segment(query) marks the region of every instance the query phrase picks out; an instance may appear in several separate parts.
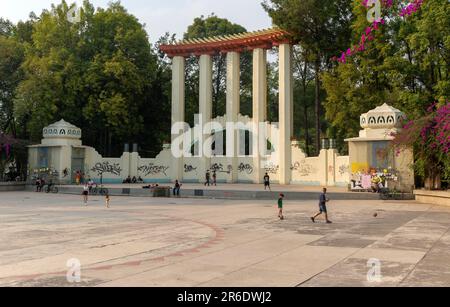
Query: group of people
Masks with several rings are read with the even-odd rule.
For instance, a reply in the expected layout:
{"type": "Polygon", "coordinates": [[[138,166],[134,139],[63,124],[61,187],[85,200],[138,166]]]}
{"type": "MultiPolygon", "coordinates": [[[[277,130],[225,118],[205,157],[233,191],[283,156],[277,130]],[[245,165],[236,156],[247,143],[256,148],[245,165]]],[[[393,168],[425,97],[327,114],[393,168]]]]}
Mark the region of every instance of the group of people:
{"type": "Polygon", "coordinates": [[[354,191],[370,191],[374,193],[380,193],[383,189],[387,188],[387,179],[385,174],[373,172],[371,174],[365,173],[367,174],[357,174],[356,179],[351,180],[352,184],[351,189],[354,191]]]}
{"type": "MultiPolygon", "coordinates": [[[[324,215],[326,223],[328,224],[332,224],[332,223],[329,218],[327,204],[330,200],[327,196],[327,189],[325,188],[324,187],[323,192],[320,196],[319,201],[319,211],[315,216],[311,217],[311,221],[316,224],[316,220],[319,216],[324,215]]],[[[284,220],[283,208],[284,208],[283,204],[285,196],[284,194],[280,194],[278,201],[278,216],[280,220],[284,220]]]]}
{"type": "Polygon", "coordinates": [[[212,172],[212,176],[210,171],[209,169],[206,173],[205,178],[206,176],[206,181],[204,185],[209,187],[210,186],[217,186],[217,174],[215,170],[212,172]],[[211,180],[212,177],[212,182],[211,180]]]}
{"type": "Polygon", "coordinates": [[[132,179],[131,176],[129,176],[122,182],[125,184],[134,184],[143,183],[144,181],[139,175],[138,179],[135,175],[132,179]]]}
{"type": "MultiPolygon", "coordinates": [[[[92,192],[93,187],[95,186],[95,182],[94,181],[90,179],[89,181],[84,184],[82,193],[83,197],[84,206],[88,206],[88,202],[89,196],[92,192]]],[[[110,208],[110,197],[109,193],[106,193],[105,198],[105,204],[107,208],[110,208]]]]}
{"type": "Polygon", "coordinates": [[[35,182],[36,188],[36,192],[42,192],[43,188],[45,187],[46,183],[45,179],[43,178],[38,177],[35,182]]]}

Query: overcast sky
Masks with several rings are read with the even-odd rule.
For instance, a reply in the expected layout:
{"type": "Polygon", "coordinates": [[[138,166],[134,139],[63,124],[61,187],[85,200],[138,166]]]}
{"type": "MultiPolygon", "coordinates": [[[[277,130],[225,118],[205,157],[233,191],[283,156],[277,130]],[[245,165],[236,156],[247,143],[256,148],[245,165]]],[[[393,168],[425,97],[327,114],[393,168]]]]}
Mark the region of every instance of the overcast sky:
{"type": "MultiPolygon", "coordinates": [[[[261,6],[262,0],[122,0],[121,3],[127,8],[129,12],[138,17],[141,23],[145,23],[151,40],[153,43],[166,32],[176,33],[179,39],[196,16],[203,15],[207,16],[214,13],[220,17],[229,19],[232,22],[240,24],[250,31],[267,28],[271,26],[271,20],[261,6]]],[[[34,11],[38,16],[42,10],[50,8],[52,3],[59,3],[61,0],[0,0],[0,17],[16,22],[20,20],[26,20],[30,12],[34,11]]],[[[105,7],[110,0],[91,0],[95,7],[105,7]]],[[[71,0],[67,1],[81,3],[81,0],[71,0]]]]}

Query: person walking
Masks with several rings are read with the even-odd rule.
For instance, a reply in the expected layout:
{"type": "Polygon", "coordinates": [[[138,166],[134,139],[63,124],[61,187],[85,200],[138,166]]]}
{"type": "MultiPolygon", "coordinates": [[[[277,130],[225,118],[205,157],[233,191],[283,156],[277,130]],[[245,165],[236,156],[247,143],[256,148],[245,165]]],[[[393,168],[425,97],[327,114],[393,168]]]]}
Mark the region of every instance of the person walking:
{"type": "Polygon", "coordinates": [[[284,194],[280,194],[280,196],[278,200],[278,208],[279,212],[278,217],[281,219],[279,220],[284,220],[283,209],[283,201],[285,196],[284,194]]]}
{"type": "Polygon", "coordinates": [[[209,169],[206,173],[206,179],[205,186],[209,186],[208,187],[210,186],[211,175],[209,169]]]}
{"type": "Polygon", "coordinates": [[[264,186],[265,190],[269,189],[270,192],[271,190],[270,182],[270,178],[267,172],[264,177],[264,186]]]}
{"type": "Polygon", "coordinates": [[[88,201],[89,191],[89,187],[87,183],[85,183],[83,187],[83,197],[84,205],[87,206],[88,206],[88,201]]]}
{"type": "Polygon", "coordinates": [[[313,217],[311,217],[312,222],[315,223],[316,218],[323,214],[325,215],[325,219],[327,224],[332,224],[328,217],[328,213],[326,203],[328,203],[330,201],[327,196],[327,189],[325,188],[324,187],[323,192],[320,196],[319,208],[320,212],[313,217]]]}

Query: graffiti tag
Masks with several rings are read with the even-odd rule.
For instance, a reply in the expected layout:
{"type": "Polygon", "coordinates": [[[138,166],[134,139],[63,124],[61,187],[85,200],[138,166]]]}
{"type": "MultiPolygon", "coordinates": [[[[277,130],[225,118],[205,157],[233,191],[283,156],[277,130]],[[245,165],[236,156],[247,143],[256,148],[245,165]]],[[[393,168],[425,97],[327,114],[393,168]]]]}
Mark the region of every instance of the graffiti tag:
{"type": "Polygon", "coordinates": [[[91,170],[91,171],[96,172],[100,176],[106,173],[112,174],[118,176],[120,176],[122,171],[120,164],[116,163],[117,164],[111,164],[108,162],[105,162],[101,163],[97,163],[91,170]]]}
{"type": "Polygon", "coordinates": [[[187,173],[193,172],[197,170],[197,168],[192,166],[193,165],[186,165],[185,163],[184,168],[184,172],[187,173]]]}
{"type": "Polygon", "coordinates": [[[223,164],[220,164],[216,163],[212,165],[210,169],[212,172],[221,173],[225,173],[230,174],[232,171],[232,166],[230,165],[227,166],[227,170],[225,172],[223,164]]]}
{"type": "Polygon", "coordinates": [[[349,173],[349,166],[347,165],[343,165],[339,167],[339,172],[341,176],[342,176],[347,173],[349,173]]]}
{"type": "Polygon", "coordinates": [[[292,165],[291,170],[296,171],[303,177],[306,177],[316,172],[315,168],[311,165],[305,163],[307,162],[303,161],[301,163],[299,162],[295,162],[293,166],[292,165]]]}
{"type": "Polygon", "coordinates": [[[152,163],[150,163],[150,164],[142,166],[138,168],[138,171],[142,173],[146,176],[151,175],[164,174],[166,177],[167,175],[166,173],[169,168],[168,166],[161,166],[155,165],[152,163]]]}
{"type": "Polygon", "coordinates": [[[265,167],[265,172],[269,174],[277,174],[279,170],[279,165],[270,164],[265,167]]]}
{"type": "Polygon", "coordinates": [[[253,173],[253,167],[249,164],[247,164],[241,163],[238,168],[238,171],[241,173],[245,172],[250,175],[251,174],[253,173]]]}

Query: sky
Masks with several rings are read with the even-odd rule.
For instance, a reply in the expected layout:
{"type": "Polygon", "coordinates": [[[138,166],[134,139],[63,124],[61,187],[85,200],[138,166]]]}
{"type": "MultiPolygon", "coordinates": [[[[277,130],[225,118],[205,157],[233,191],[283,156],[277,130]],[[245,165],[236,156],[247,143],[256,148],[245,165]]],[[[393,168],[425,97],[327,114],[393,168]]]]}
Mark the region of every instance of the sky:
{"type": "MultiPolygon", "coordinates": [[[[207,16],[213,13],[222,18],[227,18],[232,22],[242,25],[249,31],[264,29],[271,27],[271,20],[261,6],[262,0],[148,0],[122,0],[121,3],[127,10],[138,18],[142,24],[146,24],[146,28],[152,43],[167,32],[177,34],[177,38],[181,38],[183,34],[196,17],[203,15],[207,16]]],[[[59,3],[61,0],[0,0],[0,17],[16,22],[20,20],[26,20],[32,11],[39,15],[43,9],[49,9],[52,3],[59,3]]],[[[110,0],[91,0],[95,7],[106,7],[110,0]]],[[[68,2],[74,2],[81,3],[81,0],[68,0],[68,2]]]]}

